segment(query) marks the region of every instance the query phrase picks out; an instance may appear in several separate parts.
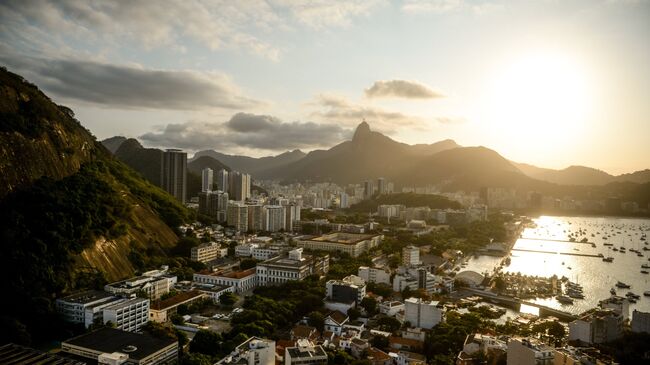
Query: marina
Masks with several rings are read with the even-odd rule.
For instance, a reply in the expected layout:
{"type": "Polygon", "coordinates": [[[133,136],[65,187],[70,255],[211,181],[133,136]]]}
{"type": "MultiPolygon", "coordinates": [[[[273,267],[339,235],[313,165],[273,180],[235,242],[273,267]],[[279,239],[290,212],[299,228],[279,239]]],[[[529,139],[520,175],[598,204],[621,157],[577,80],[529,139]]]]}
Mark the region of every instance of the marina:
{"type": "Polygon", "coordinates": [[[565,279],[580,286],[580,290],[574,289],[548,293],[544,291],[530,294],[534,297],[518,297],[524,302],[576,315],[596,306],[599,301],[613,295],[626,297],[630,304],[630,311],[635,310],[650,311],[650,297],[644,294],[650,292],[650,275],[643,273],[650,266],[644,249],[647,245],[647,235],[650,230],[650,220],[644,219],[606,217],[559,217],[543,216],[534,220],[535,226],[526,228],[514,245],[507,259],[487,256],[474,256],[467,262],[467,269],[492,276],[496,273],[517,274],[528,277],[549,278],[553,277],[565,279]],[[631,292],[644,296],[626,296],[626,292],[631,292]],[[579,242],[588,237],[588,242],[579,242]]]}

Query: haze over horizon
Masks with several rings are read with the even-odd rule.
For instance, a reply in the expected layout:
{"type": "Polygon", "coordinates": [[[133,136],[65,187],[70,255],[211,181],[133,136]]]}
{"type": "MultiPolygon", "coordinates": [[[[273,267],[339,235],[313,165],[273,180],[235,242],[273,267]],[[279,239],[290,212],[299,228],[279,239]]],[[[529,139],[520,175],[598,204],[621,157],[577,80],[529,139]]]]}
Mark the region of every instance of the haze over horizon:
{"type": "Polygon", "coordinates": [[[550,168],[584,165],[617,174],[649,168],[650,101],[650,1],[543,1],[534,3],[449,0],[310,2],[268,1],[221,3],[197,1],[181,2],[3,2],[0,6],[0,64],[22,75],[77,113],[77,118],[100,139],[120,135],[137,138],[149,147],[180,147],[190,151],[214,149],[220,152],[256,156],[274,155],[289,150],[325,149],[351,137],[355,126],[365,118],[372,128],[404,143],[432,143],[449,138],[464,146],[484,145],[512,160],[550,168]]]}

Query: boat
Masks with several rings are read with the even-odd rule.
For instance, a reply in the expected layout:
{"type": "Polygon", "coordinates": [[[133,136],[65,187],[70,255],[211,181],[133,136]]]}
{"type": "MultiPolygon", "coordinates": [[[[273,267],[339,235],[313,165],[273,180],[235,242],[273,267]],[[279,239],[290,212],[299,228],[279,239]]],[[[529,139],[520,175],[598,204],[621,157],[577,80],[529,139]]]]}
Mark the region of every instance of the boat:
{"type": "Polygon", "coordinates": [[[646,270],[641,270],[640,272],[643,274],[647,274],[650,273],[646,270]]]}
{"type": "Polygon", "coordinates": [[[614,258],[612,257],[605,257],[607,258],[603,258],[602,261],[607,262],[611,262],[609,263],[613,262],[614,258]]]}
{"type": "Polygon", "coordinates": [[[637,301],[637,300],[631,297],[628,297],[627,299],[629,303],[636,303],[637,301]]]}
{"type": "Polygon", "coordinates": [[[619,251],[618,248],[614,247],[613,250],[614,251],[619,251]]]}
{"type": "Polygon", "coordinates": [[[630,291],[626,293],[626,297],[631,297],[635,299],[639,299],[640,297],[640,296],[630,291]]]}
{"type": "Polygon", "coordinates": [[[613,286],[610,290],[610,294],[614,295],[618,294],[617,293],[614,287],[613,286]]]}
{"type": "Polygon", "coordinates": [[[567,296],[563,295],[558,295],[556,298],[558,302],[562,303],[563,304],[573,304],[573,299],[567,296]]]}
{"type": "Polygon", "coordinates": [[[650,269],[650,265],[648,264],[643,264],[642,263],[641,268],[646,269],[650,269]]]}
{"type": "Polygon", "coordinates": [[[613,243],[605,243],[602,245],[607,246],[613,246],[613,243]]]}
{"type": "Polygon", "coordinates": [[[621,288],[630,288],[630,285],[624,283],[620,281],[619,281],[616,283],[616,287],[621,288]]]}
{"type": "Polygon", "coordinates": [[[646,296],[650,296],[650,291],[644,291],[643,295],[646,296]]]}

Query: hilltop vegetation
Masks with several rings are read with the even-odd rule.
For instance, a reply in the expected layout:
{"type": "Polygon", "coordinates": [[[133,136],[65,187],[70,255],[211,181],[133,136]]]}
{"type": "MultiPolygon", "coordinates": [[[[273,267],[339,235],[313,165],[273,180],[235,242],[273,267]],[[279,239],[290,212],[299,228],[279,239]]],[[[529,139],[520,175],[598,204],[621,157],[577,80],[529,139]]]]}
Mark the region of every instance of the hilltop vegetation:
{"type": "Polygon", "coordinates": [[[449,208],[453,209],[457,209],[461,208],[460,203],[451,200],[443,196],[428,194],[404,193],[393,193],[395,194],[379,195],[370,199],[364,200],[352,206],[350,210],[354,212],[376,212],[379,205],[385,205],[400,204],[409,207],[418,207],[427,206],[432,209],[445,209],[449,208]]]}

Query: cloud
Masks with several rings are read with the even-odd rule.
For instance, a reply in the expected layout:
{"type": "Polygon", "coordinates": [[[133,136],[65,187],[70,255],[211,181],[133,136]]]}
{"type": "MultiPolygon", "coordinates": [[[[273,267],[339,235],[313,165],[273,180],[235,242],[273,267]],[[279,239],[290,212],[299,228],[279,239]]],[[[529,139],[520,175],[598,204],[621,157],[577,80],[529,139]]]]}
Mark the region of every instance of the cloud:
{"type": "Polygon", "coordinates": [[[220,108],[235,109],[253,107],[263,103],[244,96],[227,76],[217,73],[176,70],[156,70],[133,66],[103,64],[98,62],[63,59],[49,59],[3,54],[0,58],[0,62],[8,65],[10,69],[18,70],[28,79],[46,91],[59,97],[112,107],[189,110],[211,108],[220,108]]]}
{"type": "Polygon", "coordinates": [[[8,0],[0,2],[0,38],[7,44],[38,50],[41,44],[60,44],[72,47],[91,46],[109,50],[128,47],[161,48],[183,52],[188,44],[206,48],[210,50],[232,49],[243,50],[255,55],[276,61],[282,56],[282,50],[269,40],[270,32],[292,30],[298,25],[318,29],[348,26],[355,17],[368,15],[372,9],[384,0],[363,1],[359,0],[338,1],[274,0],[232,1],[228,0],[204,0],[108,1],[67,0],[8,0]]]}
{"type": "Polygon", "coordinates": [[[405,0],[401,7],[401,11],[408,14],[442,14],[460,11],[468,11],[476,15],[481,15],[504,8],[502,4],[498,4],[490,1],[446,0],[405,0]]]}
{"type": "Polygon", "coordinates": [[[377,81],[369,88],[365,90],[365,95],[370,98],[381,97],[395,97],[411,99],[427,99],[444,97],[444,95],[431,89],[427,86],[416,82],[403,80],[389,80],[385,81],[377,81]]]}
{"type": "Polygon", "coordinates": [[[150,145],[182,148],[191,150],[214,149],[221,151],[232,151],[246,149],[273,151],[283,151],[295,149],[309,149],[321,147],[329,147],[349,137],[351,130],[335,124],[327,123],[301,122],[285,122],[273,116],[242,113],[238,113],[225,122],[189,122],[178,124],[169,124],[156,131],[143,134],[139,138],[150,145]]]}
{"type": "Polygon", "coordinates": [[[374,129],[386,134],[394,134],[396,131],[396,126],[405,127],[423,127],[426,123],[424,119],[416,116],[407,115],[399,112],[389,111],[373,106],[354,103],[341,96],[321,94],[314,101],[308,104],[320,108],[311,115],[329,122],[341,123],[350,126],[355,126],[364,119],[371,123],[374,129]]]}

